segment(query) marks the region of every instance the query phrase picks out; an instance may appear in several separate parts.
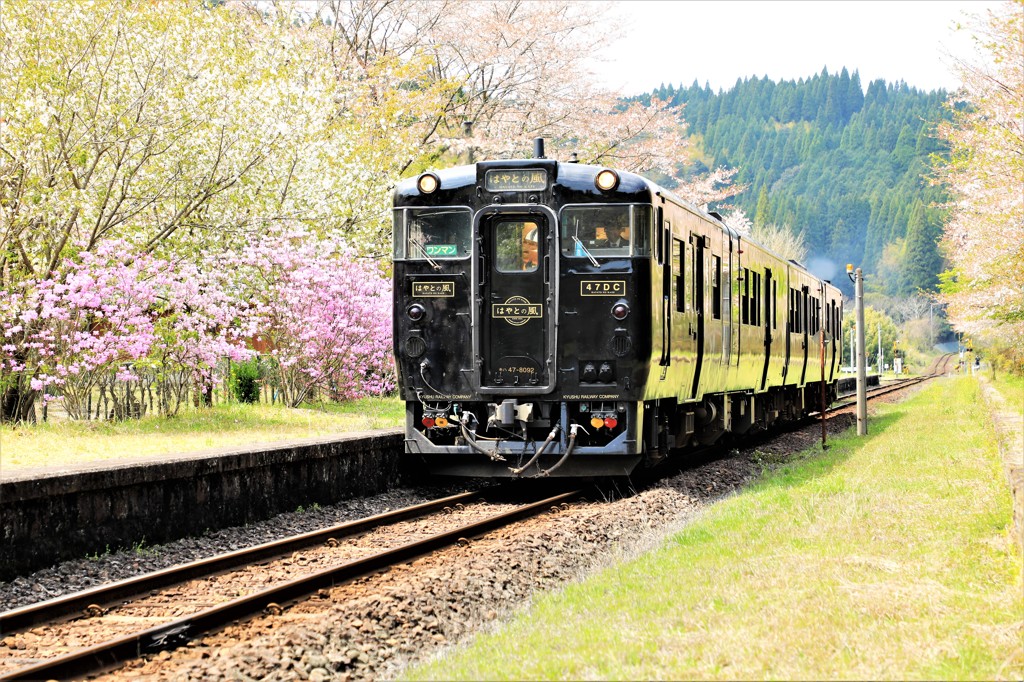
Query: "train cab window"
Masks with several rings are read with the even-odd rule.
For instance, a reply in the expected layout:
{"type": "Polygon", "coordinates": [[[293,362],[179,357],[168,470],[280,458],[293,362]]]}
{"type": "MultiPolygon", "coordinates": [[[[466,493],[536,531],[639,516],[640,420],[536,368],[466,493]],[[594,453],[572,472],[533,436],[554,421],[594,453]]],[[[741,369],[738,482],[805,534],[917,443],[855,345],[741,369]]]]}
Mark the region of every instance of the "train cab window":
{"type": "Polygon", "coordinates": [[[395,257],[422,260],[458,259],[470,256],[472,226],[471,213],[468,209],[456,208],[422,208],[395,210],[395,257]]]}
{"type": "Polygon", "coordinates": [[[722,310],[721,301],[721,257],[717,255],[712,255],[712,261],[713,265],[711,274],[712,280],[711,284],[712,298],[712,315],[713,319],[721,319],[722,310]]]}
{"type": "Polygon", "coordinates": [[[538,263],[538,224],[528,221],[509,221],[498,221],[494,226],[495,232],[495,264],[498,271],[504,273],[537,271],[538,263]]]}
{"type": "Polygon", "coordinates": [[[569,206],[562,210],[561,217],[561,251],[564,256],[579,258],[615,258],[649,254],[652,210],[650,206],[617,205],[613,206],[569,206]]]}

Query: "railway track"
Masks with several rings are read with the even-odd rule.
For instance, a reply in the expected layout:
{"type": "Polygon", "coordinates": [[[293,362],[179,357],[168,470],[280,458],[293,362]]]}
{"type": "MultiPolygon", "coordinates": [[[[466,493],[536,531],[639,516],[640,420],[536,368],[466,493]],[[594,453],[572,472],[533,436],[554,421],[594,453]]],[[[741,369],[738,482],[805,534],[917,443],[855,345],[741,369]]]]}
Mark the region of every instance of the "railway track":
{"type": "MultiPolygon", "coordinates": [[[[949,352],[936,358],[922,375],[899,380],[891,384],[870,389],[866,391],[866,395],[869,400],[890,393],[901,390],[945,374],[948,370],[954,354],[949,352]]],[[[853,400],[834,403],[827,411],[837,411],[855,404],[856,400],[856,393],[853,392],[839,396],[840,402],[852,396],[853,400]]]]}
{"type": "Polygon", "coordinates": [[[25,607],[0,614],[0,680],[42,679],[79,677],[103,671],[131,659],[183,645],[198,636],[260,613],[277,611],[287,604],[363,575],[370,574],[455,543],[544,512],[579,496],[581,491],[560,492],[526,503],[504,502],[502,487],[465,493],[180,566],[25,607]]]}

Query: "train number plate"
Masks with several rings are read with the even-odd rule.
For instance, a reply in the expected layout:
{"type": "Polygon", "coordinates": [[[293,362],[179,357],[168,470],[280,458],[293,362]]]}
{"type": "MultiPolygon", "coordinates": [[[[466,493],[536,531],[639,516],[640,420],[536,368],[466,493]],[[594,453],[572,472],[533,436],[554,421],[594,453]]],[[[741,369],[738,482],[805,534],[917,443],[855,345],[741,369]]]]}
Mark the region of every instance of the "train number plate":
{"type": "Polygon", "coordinates": [[[412,297],[454,297],[454,290],[455,286],[453,281],[416,281],[412,283],[412,297]]]}
{"type": "Polygon", "coordinates": [[[618,297],[625,296],[626,292],[626,282],[623,280],[583,280],[581,283],[581,296],[611,296],[618,297]]]}

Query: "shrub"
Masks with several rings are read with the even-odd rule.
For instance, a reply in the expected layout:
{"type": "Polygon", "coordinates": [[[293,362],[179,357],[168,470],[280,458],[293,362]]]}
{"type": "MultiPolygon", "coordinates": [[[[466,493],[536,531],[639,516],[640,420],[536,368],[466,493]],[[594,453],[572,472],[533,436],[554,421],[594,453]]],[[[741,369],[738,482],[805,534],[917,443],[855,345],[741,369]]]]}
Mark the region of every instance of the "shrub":
{"type": "Polygon", "coordinates": [[[261,375],[258,358],[253,359],[233,364],[231,376],[231,390],[236,399],[241,403],[252,404],[258,403],[260,398],[260,383],[261,375]]]}

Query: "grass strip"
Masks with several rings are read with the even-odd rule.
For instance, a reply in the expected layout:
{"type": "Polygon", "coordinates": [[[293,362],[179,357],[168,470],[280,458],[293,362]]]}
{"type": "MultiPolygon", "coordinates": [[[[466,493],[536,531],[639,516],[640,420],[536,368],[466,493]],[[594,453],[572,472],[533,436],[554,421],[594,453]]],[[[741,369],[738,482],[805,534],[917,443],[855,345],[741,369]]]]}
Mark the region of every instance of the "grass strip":
{"type": "Polygon", "coordinates": [[[869,436],[860,439],[852,432],[832,441],[827,451],[811,450],[766,475],[756,485],[710,508],[704,516],[664,542],[659,549],[539,600],[504,627],[407,674],[414,679],[1017,679],[1024,677],[1024,613],[1020,561],[1009,535],[1010,498],[990,425],[973,378],[937,381],[904,403],[881,406],[869,422],[869,436]]]}
{"type": "Polygon", "coordinates": [[[87,462],[180,453],[219,447],[264,444],[303,438],[326,437],[350,432],[397,427],[404,423],[404,404],[395,397],[385,398],[367,398],[339,403],[328,403],[315,409],[293,409],[263,404],[247,405],[234,403],[199,409],[186,408],[177,416],[169,418],[154,415],[121,421],[56,421],[25,426],[0,426],[0,474],[11,473],[26,467],[61,466],[87,462]]]}

